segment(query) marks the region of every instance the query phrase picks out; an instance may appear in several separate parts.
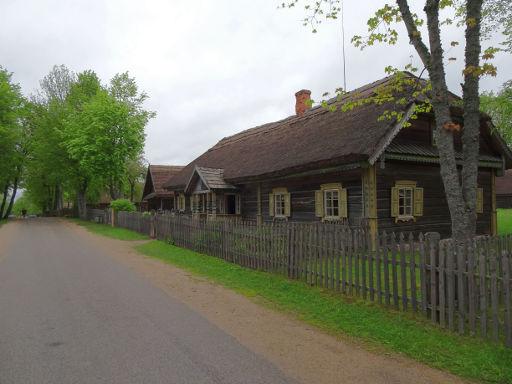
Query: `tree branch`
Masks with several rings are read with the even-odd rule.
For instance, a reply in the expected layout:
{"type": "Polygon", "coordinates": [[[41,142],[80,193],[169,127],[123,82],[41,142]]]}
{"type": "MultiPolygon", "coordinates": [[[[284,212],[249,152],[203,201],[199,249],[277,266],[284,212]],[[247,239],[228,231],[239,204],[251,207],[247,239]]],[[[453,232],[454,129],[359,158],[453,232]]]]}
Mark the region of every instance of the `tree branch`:
{"type": "Polygon", "coordinates": [[[398,6],[403,20],[407,29],[410,42],[414,47],[418,53],[425,67],[428,67],[431,59],[429,49],[424,43],[414,21],[414,18],[410,11],[409,5],[407,0],[395,0],[398,6]]]}

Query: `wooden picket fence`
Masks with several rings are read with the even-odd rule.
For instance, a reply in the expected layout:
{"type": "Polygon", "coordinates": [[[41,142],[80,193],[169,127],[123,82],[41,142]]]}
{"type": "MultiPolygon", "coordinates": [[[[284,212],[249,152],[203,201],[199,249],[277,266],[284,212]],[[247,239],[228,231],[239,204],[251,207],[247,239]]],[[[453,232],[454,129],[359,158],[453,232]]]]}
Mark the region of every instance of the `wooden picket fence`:
{"type": "MultiPolygon", "coordinates": [[[[439,235],[434,233],[417,236],[382,232],[373,237],[364,229],[352,229],[338,223],[301,223],[277,221],[258,225],[252,221],[211,221],[194,219],[188,216],[166,214],[149,216],[136,212],[120,212],[114,216],[114,225],[157,238],[168,243],[220,258],[242,266],[281,275],[316,286],[369,300],[401,310],[421,313],[442,327],[512,346],[511,327],[511,264],[512,236],[506,235],[471,239],[469,249],[457,252],[450,240],[439,240],[439,235]]],[[[90,214],[91,219],[101,217],[100,221],[111,225],[112,213],[99,210],[90,214]]]]}

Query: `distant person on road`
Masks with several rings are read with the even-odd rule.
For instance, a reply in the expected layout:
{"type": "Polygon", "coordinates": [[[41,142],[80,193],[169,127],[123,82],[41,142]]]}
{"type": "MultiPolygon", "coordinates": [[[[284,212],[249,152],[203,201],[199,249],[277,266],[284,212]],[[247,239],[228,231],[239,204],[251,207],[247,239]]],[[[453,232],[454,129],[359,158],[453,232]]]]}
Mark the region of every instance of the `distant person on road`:
{"type": "Polygon", "coordinates": [[[22,212],[21,210],[23,218],[25,218],[27,213],[27,210],[26,209],[22,209],[22,212]]]}

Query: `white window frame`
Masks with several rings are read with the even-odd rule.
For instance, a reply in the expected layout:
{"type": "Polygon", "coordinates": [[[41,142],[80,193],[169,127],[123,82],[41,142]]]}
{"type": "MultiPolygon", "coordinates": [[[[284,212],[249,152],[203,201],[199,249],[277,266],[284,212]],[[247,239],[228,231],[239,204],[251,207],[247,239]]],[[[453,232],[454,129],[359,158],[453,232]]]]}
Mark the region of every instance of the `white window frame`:
{"type": "Polygon", "coordinates": [[[324,208],[324,218],[327,220],[336,220],[340,219],[339,203],[340,197],[339,189],[335,188],[328,188],[330,189],[325,189],[323,190],[324,208]],[[329,201],[333,202],[336,201],[336,204],[331,204],[331,212],[328,212],[328,206],[327,202],[329,201]],[[337,197],[335,201],[333,198],[328,198],[328,194],[334,194],[332,193],[336,193],[337,197]],[[331,214],[336,210],[337,214],[335,215],[331,214]]]}
{"type": "Polygon", "coordinates": [[[274,217],[282,218],[286,217],[285,212],[286,214],[286,192],[275,192],[274,195],[274,217]]]}
{"type": "Polygon", "coordinates": [[[398,191],[398,209],[399,213],[398,218],[400,220],[408,219],[409,220],[414,218],[414,191],[415,185],[397,185],[398,191]],[[407,205],[405,203],[407,198],[406,195],[408,191],[410,193],[409,202],[411,204],[407,205]],[[400,194],[403,190],[404,195],[402,198],[400,194]],[[409,215],[406,211],[407,208],[409,208],[409,215]],[[403,200],[404,204],[400,204],[403,200]],[[403,215],[401,212],[403,207],[403,215]]]}

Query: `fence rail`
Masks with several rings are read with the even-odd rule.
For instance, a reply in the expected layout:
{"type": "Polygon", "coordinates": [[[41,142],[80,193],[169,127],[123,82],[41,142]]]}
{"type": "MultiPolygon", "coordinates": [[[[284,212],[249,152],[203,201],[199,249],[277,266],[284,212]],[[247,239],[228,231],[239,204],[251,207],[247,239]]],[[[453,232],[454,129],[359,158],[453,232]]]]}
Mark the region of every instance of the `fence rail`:
{"type": "MultiPolygon", "coordinates": [[[[175,245],[220,258],[242,266],[278,274],[316,286],[369,300],[401,310],[421,313],[443,328],[492,340],[512,347],[511,304],[511,260],[512,236],[506,235],[471,239],[469,249],[457,251],[450,240],[439,240],[438,234],[432,233],[415,237],[411,234],[379,233],[373,238],[368,231],[349,228],[345,225],[334,223],[313,223],[271,222],[258,225],[251,221],[234,222],[198,220],[189,216],[159,215],[147,215],[137,212],[118,212],[113,217],[115,226],[129,229],[175,245]]],[[[111,211],[90,210],[88,214],[89,220],[112,224],[111,211]]]]}

